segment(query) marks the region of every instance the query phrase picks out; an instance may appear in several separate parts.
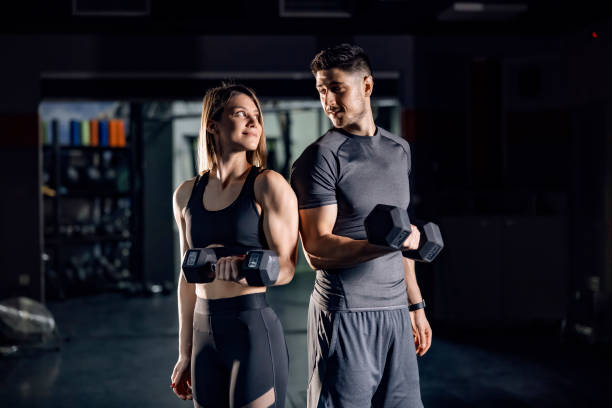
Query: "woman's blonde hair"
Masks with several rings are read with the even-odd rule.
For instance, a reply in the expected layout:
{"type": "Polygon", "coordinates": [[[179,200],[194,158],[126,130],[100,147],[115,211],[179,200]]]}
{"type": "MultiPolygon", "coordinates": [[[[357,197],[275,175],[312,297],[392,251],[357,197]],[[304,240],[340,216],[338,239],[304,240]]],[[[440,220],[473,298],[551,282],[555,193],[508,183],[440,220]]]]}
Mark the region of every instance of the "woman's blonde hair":
{"type": "Polygon", "coordinates": [[[257,148],[253,151],[246,151],[247,161],[251,164],[258,167],[264,168],[266,164],[267,152],[263,120],[263,116],[260,104],[253,90],[243,85],[230,83],[222,83],[221,86],[209,89],[204,96],[202,107],[201,125],[197,145],[198,172],[202,173],[207,171],[216,169],[218,164],[217,155],[220,154],[220,147],[216,146],[214,135],[207,131],[207,124],[209,120],[220,120],[223,111],[232,97],[239,93],[245,94],[251,98],[257,107],[259,112],[258,121],[262,129],[262,133],[257,148]]]}

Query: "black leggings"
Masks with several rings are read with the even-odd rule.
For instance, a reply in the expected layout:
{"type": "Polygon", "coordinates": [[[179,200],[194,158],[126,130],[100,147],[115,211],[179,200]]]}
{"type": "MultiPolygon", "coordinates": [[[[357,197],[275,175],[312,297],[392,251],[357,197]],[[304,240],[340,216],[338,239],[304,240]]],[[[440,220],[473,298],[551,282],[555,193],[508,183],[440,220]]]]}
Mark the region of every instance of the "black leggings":
{"type": "Polygon", "coordinates": [[[193,340],[191,370],[193,398],[195,407],[210,407],[236,408],[245,406],[252,407],[284,407],[288,376],[288,353],[281,324],[275,313],[267,304],[265,293],[258,293],[230,298],[208,300],[197,297],[193,323],[193,340]]]}

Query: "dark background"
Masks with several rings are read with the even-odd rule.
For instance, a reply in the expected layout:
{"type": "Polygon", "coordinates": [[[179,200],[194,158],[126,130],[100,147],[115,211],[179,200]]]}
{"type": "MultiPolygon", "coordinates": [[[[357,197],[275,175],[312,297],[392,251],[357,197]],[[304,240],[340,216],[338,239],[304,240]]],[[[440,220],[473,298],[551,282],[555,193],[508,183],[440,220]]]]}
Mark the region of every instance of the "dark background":
{"type": "MultiPolygon", "coordinates": [[[[415,2],[398,0],[318,1],[149,2],[144,0],[123,2],[69,1],[27,1],[3,5],[0,14],[0,187],[0,298],[21,295],[44,301],[41,177],[42,157],[38,131],[38,106],[41,100],[118,99],[136,101],[201,98],[207,88],[228,75],[254,87],[260,97],[316,98],[308,64],[318,50],[342,42],[358,43],[369,54],[374,70],[376,96],[398,97],[402,105],[402,135],[412,143],[414,169],[413,199],[415,214],[439,222],[447,246],[435,265],[419,267],[419,280],[430,308],[429,316],[440,328],[471,327],[482,329],[523,327],[553,331],[592,347],[610,342],[610,296],[612,292],[611,160],[612,110],[612,14],[591,2],[567,4],[554,1],[482,1],[483,12],[452,12],[454,3],[446,1],[415,2]]],[[[171,207],[149,206],[139,230],[143,238],[142,258],[155,248],[173,247],[171,222],[149,223],[171,207]]],[[[169,256],[142,269],[138,275],[142,281],[173,280],[176,268],[169,256]]],[[[167,200],[171,178],[155,184],[142,171],[143,200],[167,200]]]]}

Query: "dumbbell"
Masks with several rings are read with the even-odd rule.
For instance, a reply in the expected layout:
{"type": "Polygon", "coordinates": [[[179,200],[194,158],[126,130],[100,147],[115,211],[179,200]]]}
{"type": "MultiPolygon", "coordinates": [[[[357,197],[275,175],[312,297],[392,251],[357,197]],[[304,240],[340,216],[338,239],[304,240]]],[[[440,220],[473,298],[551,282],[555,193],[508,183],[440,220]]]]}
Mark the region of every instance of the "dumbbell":
{"type": "Polygon", "coordinates": [[[425,222],[416,220],[412,223],[421,231],[421,236],[418,248],[415,250],[402,249],[402,253],[404,257],[417,261],[429,263],[433,261],[441,250],[443,249],[444,245],[441,233],[438,225],[432,222],[425,222]]]}
{"type": "Polygon", "coordinates": [[[231,255],[226,248],[196,248],[192,249],[188,249],[184,257],[182,267],[187,282],[192,283],[207,283],[212,282],[215,278],[215,271],[213,266],[219,258],[231,255]]]}
{"type": "Polygon", "coordinates": [[[415,261],[430,262],[434,259],[444,246],[441,234],[439,228],[436,224],[429,222],[430,223],[415,222],[414,225],[421,231],[421,237],[418,249],[414,250],[407,250],[402,248],[402,244],[412,231],[411,224],[407,211],[398,207],[382,204],[378,204],[370,213],[366,218],[364,223],[368,240],[371,244],[386,246],[395,249],[402,249],[402,255],[415,261]]]}
{"type": "MultiPolygon", "coordinates": [[[[270,286],[274,284],[278,278],[280,267],[278,258],[275,252],[271,250],[256,249],[247,251],[244,258],[240,263],[242,276],[244,276],[249,286],[270,286]]],[[[222,248],[200,248],[190,249],[186,252],[182,266],[186,279],[190,283],[207,283],[212,282],[215,278],[216,263],[219,258],[232,255],[229,249],[220,247],[222,248]]]]}

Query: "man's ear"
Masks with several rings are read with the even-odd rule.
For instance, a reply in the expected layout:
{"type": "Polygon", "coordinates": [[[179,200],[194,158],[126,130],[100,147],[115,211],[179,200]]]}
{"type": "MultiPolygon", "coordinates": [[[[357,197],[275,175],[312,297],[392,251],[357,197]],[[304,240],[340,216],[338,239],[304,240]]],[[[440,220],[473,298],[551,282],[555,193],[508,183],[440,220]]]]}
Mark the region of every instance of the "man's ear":
{"type": "Polygon", "coordinates": [[[363,85],[364,93],[366,97],[370,97],[373,91],[373,79],[372,75],[368,75],[363,78],[363,85]]]}

